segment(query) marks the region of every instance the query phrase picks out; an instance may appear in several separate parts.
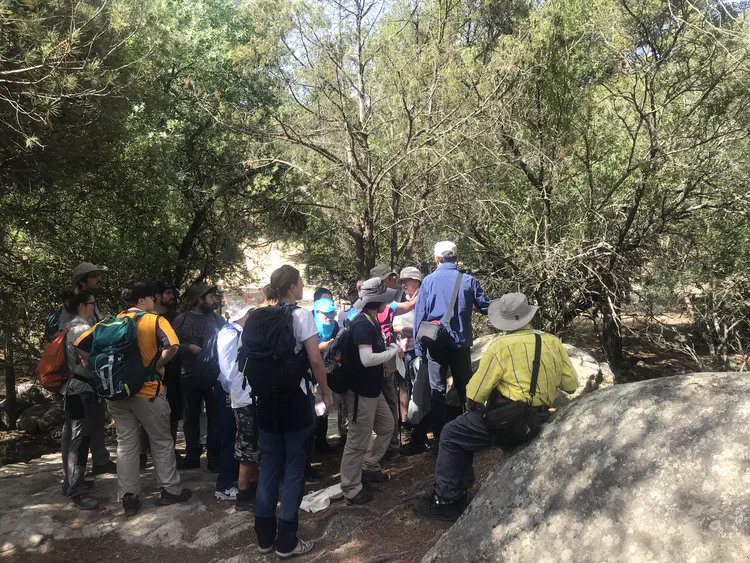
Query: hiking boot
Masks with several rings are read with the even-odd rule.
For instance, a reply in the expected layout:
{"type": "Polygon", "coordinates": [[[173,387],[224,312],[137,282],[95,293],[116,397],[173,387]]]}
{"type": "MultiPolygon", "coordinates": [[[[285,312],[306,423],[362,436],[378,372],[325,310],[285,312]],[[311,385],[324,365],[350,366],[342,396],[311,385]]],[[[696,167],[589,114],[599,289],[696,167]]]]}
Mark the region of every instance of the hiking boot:
{"type": "Polygon", "coordinates": [[[374,498],[373,492],[368,489],[362,488],[358,494],[351,498],[345,498],[346,505],[360,505],[372,501],[374,498]]]}
{"type": "Polygon", "coordinates": [[[146,454],[140,454],[139,459],[140,470],[142,471],[147,469],[148,460],[146,454]]]}
{"type": "Polygon", "coordinates": [[[316,452],[322,454],[329,455],[337,453],[337,449],[333,447],[329,444],[327,440],[323,441],[316,442],[314,447],[316,452]]]}
{"type": "Polygon", "coordinates": [[[254,510],[255,491],[252,489],[245,490],[239,490],[236,499],[235,510],[239,512],[242,511],[247,511],[254,510]]]}
{"type": "Polygon", "coordinates": [[[92,475],[112,474],[116,474],[117,470],[116,463],[111,461],[110,461],[105,464],[101,465],[96,465],[92,466],[92,475]]]}
{"type": "Polygon", "coordinates": [[[181,470],[185,470],[200,469],[201,467],[200,459],[194,460],[183,459],[181,470]]]}
{"type": "Polygon", "coordinates": [[[82,510],[92,510],[98,507],[98,501],[91,497],[86,493],[82,493],[71,498],[71,499],[75,506],[82,510]]]}
{"type": "Polygon", "coordinates": [[[308,481],[314,482],[322,480],[324,476],[321,472],[311,466],[308,465],[305,470],[305,480],[308,481]]]}
{"type": "Polygon", "coordinates": [[[236,486],[232,486],[222,491],[216,490],[215,493],[215,498],[218,500],[229,500],[233,501],[237,499],[239,490],[236,486]]]}
{"type": "Polygon", "coordinates": [[[124,511],[125,517],[132,517],[136,515],[141,506],[140,497],[131,493],[126,493],[122,500],[124,511]]]}
{"type": "Polygon", "coordinates": [[[399,453],[403,456],[409,456],[418,455],[427,451],[427,445],[414,442],[415,441],[410,441],[404,445],[399,449],[399,453]]]}
{"type": "Polygon", "coordinates": [[[438,503],[436,497],[433,498],[415,506],[413,510],[414,514],[424,519],[436,521],[455,522],[461,515],[465,508],[465,503],[461,501],[442,503],[438,503]]]}
{"type": "Polygon", "coordinates": [[[209,472],[214,473],[219,473],[220,469],[219,457],[209,457],[207,463],[207,468],[209,472]]]}
{"type": "Polygon", "coordinates": [[[386,482],[390,480],[390,475],[382,471],[374,471],[362,470],[362,474],[361,478],[362,482],[368,482],[377,483],[386,482]]]}
{"type": "Polygon", "coordinates": [[[184,488],[182,490],[179,494],[172,494],[168,492],[162,488],[160,498],[158,504],[165,506],[168,505],[185,502],[191,498],[192,494],[190,489],[184,488]]]}

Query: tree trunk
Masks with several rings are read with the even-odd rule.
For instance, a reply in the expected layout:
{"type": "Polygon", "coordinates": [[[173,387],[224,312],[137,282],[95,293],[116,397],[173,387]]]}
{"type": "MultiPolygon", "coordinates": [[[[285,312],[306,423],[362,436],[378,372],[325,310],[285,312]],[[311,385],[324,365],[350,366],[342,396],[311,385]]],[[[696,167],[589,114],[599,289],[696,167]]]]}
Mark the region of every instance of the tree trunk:
{"type": "Polygon", "coordinates": [[[14,359],[14,351],[12,337],[8,332],[5,336],[5,376],[6,390],[5,411],[9,429],[12,430],[16,429],[16,383],[14,359]]]}
{"type": "Polygon", "coordinates": [[[623,340],[619,322],[607,305],[602,307],[603,322],[600,337],[600,342],[606,358],[609,363],[613,366],[622,366],[625,362],[623,351],[623,340]]]}

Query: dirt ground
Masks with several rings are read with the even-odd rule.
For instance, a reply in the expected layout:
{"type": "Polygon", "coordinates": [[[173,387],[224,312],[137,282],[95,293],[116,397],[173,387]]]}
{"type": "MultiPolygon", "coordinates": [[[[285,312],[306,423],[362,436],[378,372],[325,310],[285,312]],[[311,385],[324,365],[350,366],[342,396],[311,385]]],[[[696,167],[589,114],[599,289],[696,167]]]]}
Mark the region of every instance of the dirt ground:
{"type": "MultiPolygon", "coordinates": [[[[61,463],[59,454],[48,454],[29,463],[13,464],[0,468],[0,496],[2,504],[0,519],[0,560],[22,563],[120,561],[237,563],[268,560],[276,556],[262,556],[257,552],[252,513],[236,513],[231,502],[216,500],[213,495],[216,476],[204,469],[180,472],[185,485],[193,490],[194,497],[185,504],[162,507],[156,505],[157,492],[152,467],[142,472],[143,508],[137,517],[125,519],[120,505],[116,502],[116,475],[96,477],[92,495],[100,501],[100,508],[90,512],[78,511],[60,493],[61,463]]],[[[334,501],[325,511],[314,514],[300,512],[300,537],[315,541],[314,552],[298,561],[353,562],[411,562],[419,560],[448,528],[449,524],[424,521],[415,517],[411,511],[432,481],[435,457],[426,453],[384,464],[384,468],[391,476],[391,481],[373,486],[375,501],[363,506],[346,506],[343,500],[334,501]]],[[[306,493],[338,483],[340,452],[334,455],[315,456],[313,465],[325,475],[324,481],[306,484],[306,493]]],[[[477,488],[503,453],[500,449],[481,453],[476,460],[477,488]]]]}

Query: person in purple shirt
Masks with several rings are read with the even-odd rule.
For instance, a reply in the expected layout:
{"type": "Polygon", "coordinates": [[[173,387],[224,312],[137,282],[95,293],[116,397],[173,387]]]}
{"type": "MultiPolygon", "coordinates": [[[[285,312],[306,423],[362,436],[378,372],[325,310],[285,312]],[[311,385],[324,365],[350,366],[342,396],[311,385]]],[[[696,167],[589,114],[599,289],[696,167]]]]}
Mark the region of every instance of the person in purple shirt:
{"type": "MultiPolygon", "coordinates": [[[[415,340],[415,352],[420,356],[426,356],[431,390],[431,424],[437,448],[441,431],[446,422],[446,380],[449,367],[461,404],[465,404],[466,386],[471,376],[471,349],[473,338],[471,315],[474,308],[486,316],[491,301],[485,294],[478,281],[470,275],[463,273],[452,317],[447,327],[450,338],[449,346],[439,349],[423,349],[419,342],[415,340]]],[[[435,272],[425,277],[418,295],[415,310],[414,326],[416,332],[422,321],[441,321],[445,316],[459,273],[456,263],[457,259],[457,246],[451,241],[442,241],[435,244],[434,257],[437,267],[435,272]]]]}

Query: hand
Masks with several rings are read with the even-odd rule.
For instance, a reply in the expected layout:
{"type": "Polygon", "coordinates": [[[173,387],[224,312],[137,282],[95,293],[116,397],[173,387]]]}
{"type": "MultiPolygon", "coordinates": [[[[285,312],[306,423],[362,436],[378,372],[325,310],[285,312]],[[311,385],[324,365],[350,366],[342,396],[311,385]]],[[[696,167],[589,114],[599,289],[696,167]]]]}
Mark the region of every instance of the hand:
{"type": "Polygon", "coordinates": [[[228,393],[225,398],[226,402],[226,406],[229,408],[231,408],[231,397],[228,393]]]}
{"type": "Polygon", "coordinates": [[[322,400],[325,406],[325,412],[323,416],[327,416],[330,411],[332,403],[332,392],[328,389],[322,393],[322,400]]]}
{"type": "Polygon", "coordinates": [[[405,354],[403,349],[400,346],[399,349],[398,354],[400,359],[404,359],[405,354]]]}
{"type": "Polygon", "coordinates": [[[200,354],[201,350],[201,346],[200,348],[199,346],[192,344],[189,345],[189,350],[190,350],[192,354],[196,355],[196,356],[200,354]]]}

